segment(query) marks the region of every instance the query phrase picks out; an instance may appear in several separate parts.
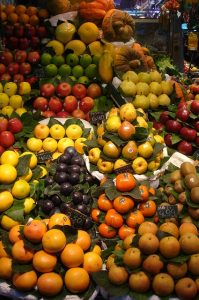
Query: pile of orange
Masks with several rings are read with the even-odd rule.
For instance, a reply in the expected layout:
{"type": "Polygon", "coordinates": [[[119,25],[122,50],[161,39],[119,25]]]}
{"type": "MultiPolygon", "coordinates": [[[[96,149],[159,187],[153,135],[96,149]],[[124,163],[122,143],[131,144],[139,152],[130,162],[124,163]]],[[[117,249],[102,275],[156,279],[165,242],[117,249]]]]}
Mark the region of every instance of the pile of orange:
{"type": "Polygon", "coordinates": [[[43,9],[38,9],[37,7],[31,6],[27,7],[23,5],[19,5],[15,6],[13,4],[9,4],[5,6],[1,5],[1,19],[3,22],[6,21],[11,24],[21,23],[22,24],[30,24],[34,26],[39,25],[40,21],[40,19],[45,19],[49,17],[49,14],[47,10],[42,8],[43,9]]]}
{"type": "Polygon", "coordinates": [[[136,232],[136,229],[138,225],[142,224],[147,217],[155,217],[156,211],[156,204],[154,200],[150,199],[150,197],[155,196],[155,189],[152,187],[147,187],[146,185],[138,184],[137,183],[134,177],[131,173],[121,173],[116,176],[116,190],[122,193],[118,196],[111,200],[107,196],[105,193],[101,194],[98,198],[97,203],[97,207],[92,209],[91,216],[93,221],[99,224],[98,231],[101,236],[105,238],[113,238],[119,235],[120,239],[124,239],[129,235],[136,232]],[[127,193],[133,191],[134,188],[138,188],[140,193],[140,198],[141,199],[137,200],[132,197],[127,193]]]}
{"type": "Polygon", "coordinates": [[[16,225],[11,228],[8,234],[8,239],[10,243],[10,252],[8,253],[2,241],[0,241],[0,278],[6,280],[10,280],[15,288],[22,291],[30,291],[36,287],[40,294],[44,296],[52,297],[60,293],[65,286],[69,293],[77,294],[86,291],[90,284],[90,274],[102,270],[101,248],[96,245],[93,249],[91,246],[91,236],[85,231],[81,230],[77,230],[77,234],[71,242],[68,234],[61,229],[64,224],[70,226],[70,220],[65,214],[55,214],[48,220],[44,220],[34,219],[25,225],[16,225]],[[25,264],[30,266],[28,271],[24,271],[17,272],[12,266],[14,262],[21,265],[25,264]],[[55,228],[54,225],[60,225],[59,229],[55,228]],[[63,268],[63,276],[59,271],[63,268]]]}

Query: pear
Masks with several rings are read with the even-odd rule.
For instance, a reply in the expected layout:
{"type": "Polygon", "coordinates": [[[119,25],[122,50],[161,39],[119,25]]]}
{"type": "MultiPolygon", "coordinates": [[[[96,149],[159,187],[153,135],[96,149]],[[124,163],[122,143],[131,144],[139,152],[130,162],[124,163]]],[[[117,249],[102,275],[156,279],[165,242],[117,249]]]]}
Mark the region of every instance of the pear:
{"type": "Polygon", "coordinates": [[[164,94],[171,95],[173,91],[173,85],[171,81],[163,81],[160,83],[162,88],[162,93],[164,94]]]}
{"type": "Polygon", "coordinates": [[[97,163],[97,165],[99,172],[104,173],[112,173],[114,165],[113,162],[107,161],[104,160],[100,158],[97,163]]]}
{"type": "Polygon", "coordinates": [[[142,108],[136,108],[137,115],[140,116],[138,115],[142,116],[145,120],[149,120],[148,119],[147,115],[142,108]]]}
{"type": "Polygon", "coordinates": [[[160,83],[154,81],[150,83],[149,88],[150,88],[150,92],[158,96],[162,94],[162,87],[160,83]]]}
{"type": "Polygon", "coordinates": [[[138,150],[139,156],[143,157],[144,158],[148,158],[152,155],[153,151],[153,147],[149,141],[147,141],[143,143],[138,146],[138,150]]]}
{"type": "Polygon", "coordinates": [[[142,108],[143,110],[147,110],[149,107],[149,99],[144,95],[136,95],[135,100],[134,98],[133,104],[135,108],[142,108]]]}
{"type": "Polygon", "coordinates": [[[125,140],[129,140],[131,137],[135,132],[135,126],[129,122],[127,121],[123,121],[121,125],[118,130],[118,134],[121,139],[125,140]]]}
{"type": "Polygon", "coordinates": [[[88,154],[89,162],[94,163],[92,164],[97,164],[98,161],[100,157],[101,150],[97,147],[90,149],[88,154]]]}
{"type": "Polygon", "coordinates": [[[145,72],[142,72],[138,73],[138,76],[139,82],[144,82],[149,84],[151,82],[151,78],[150,73],[145,72]]]}
{"type": "Polygon", "coordinates": [[[121,151],[120,148],[117,147],[112,141],[108,141],[108,143],[107,141],[103,148],[103,152],[107,157],[114,158],[118,158],[120,154],[121,151]]]}
{"type": "Polygon", "coordinates": [[[171,101],[168,95],[166,94],[161,94],[158,98],[159,105],[164,106],[169,106],[171,101]]]}
{"type": "Polygon", "coordinates": [[[131,81],[135,83],[137,83],[139,81],[137,73],[134,73],[136,72],[129,70],[131,71],[127,71],[127,72],[123,74],[122,79],[122,80],[126,80],[131,81]]]}
{"type": "Polygon", "coordinates": [[[158,98],[155,94],[151,93],[149,93],[147,97],[149,100],[149,105],[151,109],[155,109],[158,108],[159,104],[158,98]]]}
{"type": "Polygon", "coordinates": [[[159,82],[159,84],[162,80],[162,77],[160,73],[156,70],[150,72],[151,80],[152,81],[159,82]]]}
{"type": "Polygon", "coordinates": [[[115,107],[112,107],[108,113],[108,117],[115,115],[119,116],[119,108],[115,107]]]}
{"type": "Polygon", "coordinates": [[[131,81],[125,80],[123,81],[122,81],[119,87],[120,92],[125,96],[132,96],[136,95],[137,89],[135,83],[131,81]]]}
{"type": "Polygon", "coordinates": [[[144,118],[140,116],[139,115],[136,119],[138,123],[138,126],[136,124],[136,127],[140,127],[148,128],[148,124],[144,118]]]}
{"type": "Polygon", "coordinates": [[[113,116],[108,117],[106,121],[105,126],[108,132],[113,132],[111,133],[117,132],[119,127],[120,127],[121,123],[120,117],[116,115],[111,115],[113,116]]]}
{"type": "Polygon", "coordinates": [[[114,164],[114,170],[122,167],[127,165],[127,163],[122,159],[117,159],[114,164]]]}
{"type": "Polygon", "coordinates": [[[130,141],[123,147],[122,152],[122,156],[127,159],[132,160],[136,158],[138,153],[138,150],[137,145],[135,141],[130,141]]]}
{"type": "Polygon", "coordinates": [[[137,116],[135,108],[133,104],[131,103],[125,103],[127,104],[123,104],[120,108],[120,116],[121,120],[126,120],[130,122],[131,122],[136,119],[137,116]]]}
{"type": "Polygon", "coordinates": [[[139,82],[136,84],[137,90],[137,95],[143,95],[147,96],[149,94],[150,90],[149,85],[147,83],[143,82],[139,82]]]}

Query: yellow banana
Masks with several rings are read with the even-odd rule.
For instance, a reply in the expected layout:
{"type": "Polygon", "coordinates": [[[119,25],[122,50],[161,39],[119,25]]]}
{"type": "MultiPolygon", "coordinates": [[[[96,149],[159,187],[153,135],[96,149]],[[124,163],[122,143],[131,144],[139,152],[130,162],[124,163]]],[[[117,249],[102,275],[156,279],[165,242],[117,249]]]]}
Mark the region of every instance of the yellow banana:
{"type": "Polygon", "coordinates": [[[113,61],[113,58],[111,54],[108,50],[104,50],[104,51],[101,57],[100,57],[98,69],[100,77],[103,82],[108,83],[112,81],[113,77],[113,69],[112,65],[113,61]]]}

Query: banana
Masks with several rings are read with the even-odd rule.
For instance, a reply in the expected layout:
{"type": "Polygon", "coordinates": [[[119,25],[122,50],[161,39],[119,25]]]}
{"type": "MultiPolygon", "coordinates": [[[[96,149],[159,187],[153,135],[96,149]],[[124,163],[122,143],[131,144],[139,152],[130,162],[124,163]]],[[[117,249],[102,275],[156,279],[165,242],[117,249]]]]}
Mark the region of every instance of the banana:
{"type": "Polygon", "coordinates": [[[103,82],[108,83],[112,81],[113,77],[113,67],[112,69],[113,58],[111,54],[108,50],[104,50],[104,51],[101,57],[100,58],[98,68],[99,74],[103,82]]]}
{"type": "Polygon", "coordinates": [[[62,55],[64,52],[64,45],[60,42],[56,40],[51,40],[51,41],[47,43],[46,47],[52,47],[54,50],[57,56],[58,55],[62,55]]]}

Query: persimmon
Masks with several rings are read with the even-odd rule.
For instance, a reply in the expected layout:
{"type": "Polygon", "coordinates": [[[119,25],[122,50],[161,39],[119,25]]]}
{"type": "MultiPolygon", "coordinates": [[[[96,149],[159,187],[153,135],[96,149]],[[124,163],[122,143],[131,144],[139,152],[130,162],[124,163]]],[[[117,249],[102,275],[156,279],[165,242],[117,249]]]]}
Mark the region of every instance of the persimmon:
{"type": "Polygon", "coordinates": [[[151,200],[149,200],[145,202],[140,204],[139,207],[139,209],[142,213],[144,217],[151,217],[155,214],[156,210],[156,205],[155,201],[151,200]]]}
{"type": "Polygon", "coordinates": [[[126,237],[130,236],[130,235],[135,233],[135,228],[132,228],[124,224],[124,225],[121,226],[118,231],[118,234],[121,240],[122,238],[122,240],[126,239],[126,237]]]}
{"type": "Polygon", "coordinates": [[[91,212],[91,216],[92,220],[96,222],[97,223],[101,222],[99,220],[100,210],[96,208],[93,208],[91,212]]]}
{"type": "Polygon", "coordinates": [[[140,184],[139,189],[141,196],[141,201],[147,201],[149,197],[149,192],[147,186],[143,185],[141,185],[140,184]]]}
{"type": "Polygon", "coordinates": [[[113,208],[112,200],[111,202],[107,197],[105,193],[104,193],[100,195],[97,201],[98,208],[103,211],[107,211],[112,208],[113,208]]]}
{"type": "Polygon", "coordinates": [[[137,210],[132,212],[127,216],[126,223],[129,227],[135,228],[138,225],[144,222],[144,217],[141,211],[137,210]]]}
{"type": "Polygon", "coordinates": [[[113,200],[113,206],[116,211],[120,213],[126,213],[130,211],[134,206],[134,202],[132,198],[131,197],[123,196],[122,195],[117,197],[113,200]]]}
{"type": "Polygon", "coordinates": [[[114,228],[120,228],[123,224],[124,221],[122,215],[118,213],[115,209],[112,209],[108,210],[105,216],[105,223],[110,226],[114,228]]]}
{"type": "Polygon", "coordinates": [[[127,173],[123,173],[116,175],[116,187],[118,191],[125,192],[131,191],[136,185],[136,181],[133,175],[133,174],[126,172],[127,173]]]}
{"type": "Polygon", "coordinates": [[[103,237],[108,238],[112,238],[116,236],[117,232],[118,231],[114,228],[104,223],[101,223],[98,227],[99,234],[103,237]]]}

